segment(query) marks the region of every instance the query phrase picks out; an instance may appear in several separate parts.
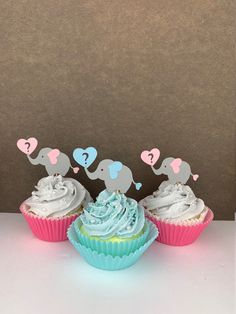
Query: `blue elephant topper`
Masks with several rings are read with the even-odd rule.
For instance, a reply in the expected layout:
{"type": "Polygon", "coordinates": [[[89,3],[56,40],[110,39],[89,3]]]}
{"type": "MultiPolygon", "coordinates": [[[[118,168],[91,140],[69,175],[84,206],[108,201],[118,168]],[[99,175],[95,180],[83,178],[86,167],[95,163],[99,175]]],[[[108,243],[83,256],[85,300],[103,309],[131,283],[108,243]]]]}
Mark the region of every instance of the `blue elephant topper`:
{"type": "Polygon", "coordinates": [[[110,159],[105,159],[100,162],[96,170],[92,173],[87,169],[95,160],[97,156],[97,150],[93,147],[89,147],[85,149],[80,148],[76,148],[73,152],[73,157],[78,164],[84,167],[86,173],[88,177],[92,180],[98,179],[103,180],[107,190],[111,192],[118,191],[122,193],[126,193],[130,187],[132,183],[135,184],[135,187],[138,191],[142,186],[142,184],[134,182],[132,173],[130,169],[119,161],[114,161],[110,159]]]}
{"type": "Polygon", "coordinates": [[[186,183],[190,177],[191,176],[192,176],[194,181],[195,181],[199,178],[199,174],[192,174],[191,169],[189,164],[181,159],[182,158],[177,158],[169,157],[163,160],[163,161],[160,168],[156,169],[153,167],[159,158],[160,154],[160,152],[158,148],[154,148],[150,151],[146,150],[141,153],[141,158],[146,164],[151,165],[151,167],[153,171],[156,175],[159,175],[164,174],[168,176],[168,179],[169,183],[174,184],[179,183],[186,184],[186,183]]]}
{"type": "Polygon", "coordinates": [[[65,154],[59,151],[59,149],[54,149],[47,147],[40,150],[37,157],[33,159],[33,158],[29,156],[33,153],[32,152],[37,148],[38,142],[36,138],[30,138],[27,140],[23,139],[19,139],[17,142],[17,146],[22,152],[26,154],[31,164],[36,165],[40,164],[44,166],[49,176],[50,175],[55,175],[60,174],[61,176],[65,176],[71,167],[73,169],[74,173],[78,173],[79,167],[72,167],[70,161],[69,157],[65,154]]]}

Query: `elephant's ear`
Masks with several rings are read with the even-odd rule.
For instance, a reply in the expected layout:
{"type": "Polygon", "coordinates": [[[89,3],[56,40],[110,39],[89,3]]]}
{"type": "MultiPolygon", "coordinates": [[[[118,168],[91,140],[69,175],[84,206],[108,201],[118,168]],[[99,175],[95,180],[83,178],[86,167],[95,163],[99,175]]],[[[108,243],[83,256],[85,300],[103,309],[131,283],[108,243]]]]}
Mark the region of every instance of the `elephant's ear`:
{"type": "Polygon", "coordinates": [[[116,179],[118,176],[119,170],[120,172],[123,166],[123,164],[122,163],[118,161],[116,161],[112,162],[108,167],[109,173],[111,179],[116,179]]]}
{"type": "Polygon", "coordinates": [[[180,172],[180,166],[182,162],[183,161],[179,158],[177,158],[173,160],[170,164],[170,166],[171,166],[174,173],[177,174],[180,172]]]}
{"type": "Polygon", "coordinates": [[[57,164],[57,159],[60,153],[61,152],[57,149],[54,149],[52,150],[47,154],[49,158],[50,163],[53,165],[57,164]]]}

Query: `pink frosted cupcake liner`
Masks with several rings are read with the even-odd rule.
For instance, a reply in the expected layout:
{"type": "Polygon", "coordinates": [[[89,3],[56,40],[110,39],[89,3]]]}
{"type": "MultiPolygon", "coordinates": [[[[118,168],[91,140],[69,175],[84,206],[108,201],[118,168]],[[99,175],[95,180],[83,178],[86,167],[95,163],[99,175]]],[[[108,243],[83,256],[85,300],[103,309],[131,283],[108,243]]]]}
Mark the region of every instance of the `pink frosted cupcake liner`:
{"type": "Polygon", "coordinates": [[[175,246],[182,246],[187,245],[192,243],[199,237],[202,232],[209,224],[213,219],[214,215],[211,209],[208,208],[208,211],[204,220],[205,221],[192,225],[186,226],[169,223],[156,219],[154,215],[151,214],[146,211],[146,217],[154,223],[157,227],[159,231],[159,235],[156,240],[164,244],[175,246]]]}
{"type": "Polygon", "coordinates": [[[27,205],[23,202],[20,207],[20,210],[27,222],[31,230],[35,236],[42,240],[46,241],[55,242],[67,240],[67,230],[71,224],[79,215],[80,214],[75,214],[68,216],[56,218],[52,218],[40,217],[31,213],[29,213],[27,209],[28,209],[27,205]]]}

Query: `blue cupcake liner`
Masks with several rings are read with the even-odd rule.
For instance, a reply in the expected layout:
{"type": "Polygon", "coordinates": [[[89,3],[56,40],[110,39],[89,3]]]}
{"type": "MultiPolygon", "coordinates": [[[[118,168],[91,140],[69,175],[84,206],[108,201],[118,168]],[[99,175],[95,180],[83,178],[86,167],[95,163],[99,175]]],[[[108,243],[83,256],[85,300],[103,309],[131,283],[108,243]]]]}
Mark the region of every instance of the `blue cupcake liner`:
{"type": "Polygon", "coordinates": [[[84,235],[80,230],[82,223],[81,219],[79,216],[74,223],[74,228],[76,232],[79,242],[86,247],[99,253],[103,253],[104,255],[121,256],[125,255],[129,255],[130,253],[135,251],[145,243],[149,232],[149,224],[145,223],[143,235],[142,233],[138,238],[127,241],[121,242],[114,242],[104,241],[97,239],[93,239],[88,236],[84,235]]]}
{"type": "Polygon", "coordinates": [[[129,267],[135,263],[142,255],[157,237],[158,235],[158,230],[152,222],[146,221],[149,226],[149,232],[145,244],[140,247],[135,251],[129,254],[130,255],[118,256],[106,255],[102,253],[98,253],[98,252],[86,247],[80,243],[74,227],[75,222],[71,225],[67,232],[68,239],[74,247],[87,262],[94,267],[105,270],[111,270],[109,271],[123,269],[129,267]]]}

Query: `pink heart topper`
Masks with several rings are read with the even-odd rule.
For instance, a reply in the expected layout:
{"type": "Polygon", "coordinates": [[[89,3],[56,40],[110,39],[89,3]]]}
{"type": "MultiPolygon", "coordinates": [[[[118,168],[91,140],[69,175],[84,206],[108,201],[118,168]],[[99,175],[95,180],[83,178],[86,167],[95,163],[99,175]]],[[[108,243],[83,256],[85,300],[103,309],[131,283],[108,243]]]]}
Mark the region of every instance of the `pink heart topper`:
{"type": "Polygon", "coordinates": [[[160,150],[157,148],[153,148],[152,150],[148,151],[149,150],[144,150],[141,154],[141,158],[143,162],[149,165],[154,165],[156,163],[160,156],[160,150]]]}
{"type": "Polygon", "coordinates": [[[73,171],[76,175],[80,169],[79,167],[74,167],[73,170],[73,171]]]}
{"type": "Polygon", "coordinates": [[[199,176],[198,174],[194,174],[193,176],[193,180],[196,181],[198,180],[199,176]]]}
{"type": "Polygon", "coordinates": [[[37,139],[32,137],[33,138],[26,139],[28,140],[24,139],[20,139],[17,141],[17,145],[18,149],[24,153],[24,154],[29,155],[35,150],[38,144],[38,140],[37,139]]]}
{"type": "Polygon", "coordinates": [[[52,165],[55,165],[57,162],[57,157],[59,156],[60,152],[58,149],[54,149],[52,150],[47,154],[49,158],[52,165]]]}
{"type": "Polygon", "coordinates": [[[170,164],[171,168],[172,166],[173,171],[175,174],[179,173],[180,169],[180,166],[182,162],[182,159],[178,158],[174,159],[170,164]]]}

